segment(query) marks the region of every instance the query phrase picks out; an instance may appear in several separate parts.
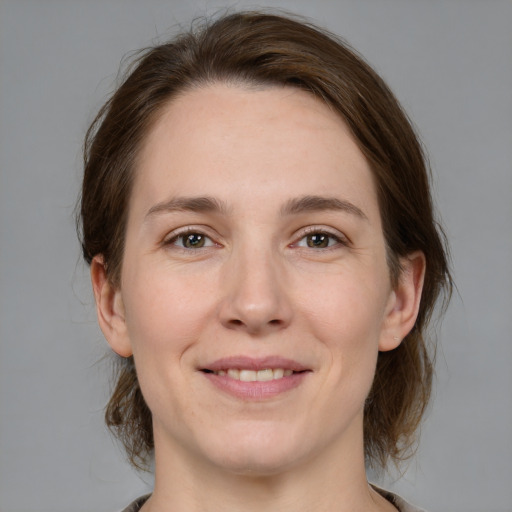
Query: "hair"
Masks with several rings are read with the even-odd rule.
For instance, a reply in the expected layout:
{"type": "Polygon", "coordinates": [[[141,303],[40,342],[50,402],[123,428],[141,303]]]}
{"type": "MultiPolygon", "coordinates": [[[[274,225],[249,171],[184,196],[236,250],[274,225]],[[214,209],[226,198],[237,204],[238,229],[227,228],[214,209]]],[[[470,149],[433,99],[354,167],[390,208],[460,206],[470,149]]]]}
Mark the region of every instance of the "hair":
{"type": "MultiPolygon", "coordinates": [[[[141,146],[162,110],[175,96],[194,88],[220,82],[254,86],[292,86],[308,92],[334,109],[348,125],[359,148],[369,162],[376,186],[391,279],[395,285],[400,276],[400,258],[422,250],[426,259],[426,271],[419,313],[413,329],[395,350],[379,353],[373,386],[365,403],[364,418],[364,445],[367,464],[375,468],[384,467],[390,458],[397,463],[412,453],[416,438],[415,434],[430,398],[434,355],[426,331],[437,301],[443,293],[447,304],[452,288],[445,235],[434,217],[430,188],[430,174],[422,147],[406,115],[385,83],[347,43],[305,21],[279,15],[256,12],[239,12],[197,25],[169,42],[144,50],[133,63],[121,84],[99,112],[86,134],[84,149],[84,173],[80,207],[77,222],[85,261],[90,264],[95,255],[102,255],[108,278],[114,286],[119,286],[128,207],[137,160],[141,146]]],[[[151,413],[142,396],[133,359],[118,357],[118,368],[114,390],[106,409],[106,424],[123,443],[132,464],[140,468],[148,467],[154,447],[151,413]]]]}

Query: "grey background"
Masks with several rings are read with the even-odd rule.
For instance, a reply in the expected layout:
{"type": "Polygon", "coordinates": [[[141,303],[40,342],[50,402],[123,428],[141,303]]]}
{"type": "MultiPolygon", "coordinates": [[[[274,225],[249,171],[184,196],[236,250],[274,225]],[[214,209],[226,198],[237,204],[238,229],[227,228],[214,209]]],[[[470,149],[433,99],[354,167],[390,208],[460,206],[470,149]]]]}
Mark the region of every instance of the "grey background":
{"type": "MultiPolygon", "coordinates": [[[[115,511],[148,488],[152,478],[132,473],[101,423],[108,387],[108,364],[97,361],[108,351],[96,324],[86,268],[80,261],[72,217],[80,176],[80,152],[84,131],[115,82],[121,56],[171,33],[177,22],[187,26],[193,16],[215,13],[220,6],[258,7],[253,3],[109,0],[105,1],[4,0],[0,6],[0,512],[33,512],[115,511]]],[[[306,15],[349,40],[384,76],[411,115],[428,147],[435,178],[436,196],[451,242],[458,291],[441,330],[434,404],[423,427],[421,448],[398,484],[394,474],[380,480],[432,512],[512,511],[512,8],[512,2],[493,0],[418,1],[413,0],[307,1],[295,0],[266,3],[306,15]]]]}

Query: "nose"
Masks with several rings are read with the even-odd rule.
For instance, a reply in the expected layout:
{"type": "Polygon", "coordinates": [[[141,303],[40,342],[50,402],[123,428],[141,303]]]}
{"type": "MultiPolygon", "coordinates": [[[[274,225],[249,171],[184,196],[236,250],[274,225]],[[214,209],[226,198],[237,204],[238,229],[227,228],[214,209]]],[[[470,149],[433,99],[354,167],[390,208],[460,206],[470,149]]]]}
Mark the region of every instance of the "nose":
{"type": "Polygon", "coordinates": [[[289,325],[293,313],[289,297],[289,290],[285,283],[286,279],[284,270],[278,259],[269,248],[265,250],[252,250],[248,249],[242,253],[233,254],[225,267],[222,298],[219,310],[220,320],[223,326],[229,329],[241,331],[254,336],[262,336],[285,328],[289,325]]]}

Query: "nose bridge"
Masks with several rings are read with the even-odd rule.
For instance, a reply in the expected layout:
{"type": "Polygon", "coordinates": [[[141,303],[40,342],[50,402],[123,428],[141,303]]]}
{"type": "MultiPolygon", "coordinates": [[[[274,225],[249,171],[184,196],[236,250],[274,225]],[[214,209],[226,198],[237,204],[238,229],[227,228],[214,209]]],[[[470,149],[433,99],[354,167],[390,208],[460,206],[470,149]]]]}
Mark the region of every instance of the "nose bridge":
{"type": "Polygon", "coordinates": [[[263,333],[285,327],[291,319],[291,309],[284,285],[285,271],[278,251],[274,249],[268,239],[264,243],[255,237],[252,241],[246,241],[235,246],[226,265],[224,279],[225,286],[221,308],[221,321],[226,327],[244,330],[252,334],[263,333]]]}

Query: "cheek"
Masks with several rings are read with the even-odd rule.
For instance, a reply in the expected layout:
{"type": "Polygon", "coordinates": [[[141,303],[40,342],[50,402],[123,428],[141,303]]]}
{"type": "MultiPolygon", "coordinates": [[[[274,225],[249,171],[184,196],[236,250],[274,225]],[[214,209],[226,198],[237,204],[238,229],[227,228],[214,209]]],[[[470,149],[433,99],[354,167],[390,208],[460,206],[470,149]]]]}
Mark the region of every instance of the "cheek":
{"type": "Polygon", "coordinates": [[[127,277],[124,289],[126,298],[125,303],[125,317],[127,329],[133,351],[139,381],[145,399],[151,411],[169,411],[169,418],[178,425],[182,420],[183,400],[190,385],[190,372],[186,372],[189,349],[195,345],[212,309],[208,299],[212,294],[198,294],[189,281],[182,278],[167,279],[164,272],[140,272],[136,275],[127,277]]]}
{"type": "Polygon", "coordinates": [[[358,279],[353,273],[350,277],[345,276],[331,277],[327,285],[313,293],[310,289],[302,293],[301,308],[304,313],[302,317],[307,323],[306,327],[322,345],[322,349],[330,361],[328,371],[328,384],[340,392],[351,389],[355,397],[368,392],[373,380],[386,300],[386,283],[380,286],[377,280],[358,279]]]}
{"type": "Polygon", "coordinates": [[[310,326],[316,333],[318,338],[341,349],[343,345],[358,347],[374,340],[376,348],[383,318],[385,299],[384,294],[378,294],[379,284],[372,285],[356,278],[331,278],[326,286],[314,290],[306,286],[301,294],[300,307],[304,312],[303,317],[310,321],[310,326]]]}
{"type": "Polygon", "coordinates": [[[192,276],[185,276],[162,265],[153,264],[144,269],[137,269],[131,274],[127,272],[126,281],[123,285],[126,321],[129,335],[135,350],[143,351],[145,348],[177,350],[181,344],[186,344],[188,340],[194,339],[194,335],[203,325],[202,319],[209,314],[212,308],[211,299],[214,295],[210,292],[211,284],[203,279],[196,279],[192,276]]]}
{"type": "Polygon", "coordinates": [[[212,313],[211,293],[200,293],[194,280],[178,276],[174,272],[172,279],[161,268],[159,272],[140,272],[126,280],[125,293],[125,319],[141,386],[148,404],[152,409],[152,402],[160,396],[166,396],[169,389],[180,389],[183,385],[183,380],[188,356],[199,338],[212,313]]]}

